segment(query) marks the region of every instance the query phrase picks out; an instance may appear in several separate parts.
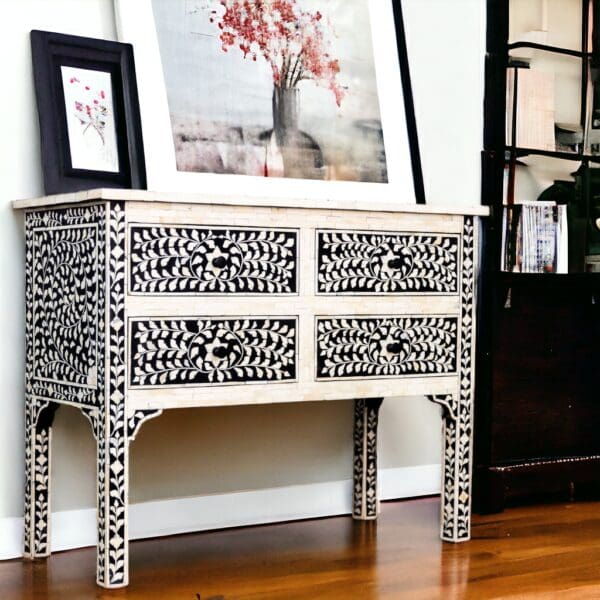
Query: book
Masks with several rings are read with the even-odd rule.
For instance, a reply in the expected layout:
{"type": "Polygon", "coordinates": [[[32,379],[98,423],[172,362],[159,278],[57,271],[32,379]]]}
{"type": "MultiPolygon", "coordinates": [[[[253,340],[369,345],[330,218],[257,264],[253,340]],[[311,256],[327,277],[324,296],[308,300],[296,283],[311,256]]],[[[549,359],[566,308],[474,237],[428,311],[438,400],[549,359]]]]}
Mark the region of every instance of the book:
{"type": "Polygon", "coordinates": [[[537,201],[504,206],[502,240],[501,269],[505,271],[527,273],[568,273],[568,238],[566,205],[559,205],[550,201],[543,202],[537,201]]]}

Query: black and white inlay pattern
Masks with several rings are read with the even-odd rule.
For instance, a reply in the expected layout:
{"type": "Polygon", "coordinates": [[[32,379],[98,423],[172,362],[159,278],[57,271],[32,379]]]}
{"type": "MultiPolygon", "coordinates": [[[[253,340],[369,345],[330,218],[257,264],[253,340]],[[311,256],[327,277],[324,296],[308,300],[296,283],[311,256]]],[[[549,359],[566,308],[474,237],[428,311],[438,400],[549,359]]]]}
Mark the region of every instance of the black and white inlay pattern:
{"type": "Polygon", "coordinates": [[[457,318],[449,316],[379,317],[317,317],[317,379],[343,378],[394,377],[400,376],[455,373],[457,368],[457,318]]]}
{"type": "Polygon", "coordinates": [[[346,294],[438,293],[453,294],[458,293],[458,258],[459,236],[447,234],[442,235],[407,233],[364,232],[327,230],[317,232],[317,292],[321,294],[346,294]]]}
{"type": "Polygon", "coordinates": [[[109,214],[108,260],[109,266],[107,277],[108,301],[108,369],[106,386],[107,394],[103,413],[96,420],[97,456],[98,529],[97,582],[106,588],[119,587],[128,584],[128,537],[127,530],[128,478],[128,443],[125,407],[126,400],[125,299],[125,210],[123,202],[111,202],[109,214]]]}
{"type": "Polygon", "coordinates": [[[26,438],[25,455],[24,532],[24,556],[29,558],[44,557],[50,555],[49,523],[50,515],[50,451],[51,423],[43,424],[40,417],[44,411],[52,410],[49,402],[31,399],[26,403],[25,420],[25,434],[26,438]]]}
{"type": "Polygon", "coordinates": [[[462,254],[461,309],[462,313],[460,337],[460,374],[458,395],[430,396],[430,400],[443,406],[444,462],[443,467],[441,536],[443,540],[457,542],[468,540],[470,536],[471,483],[472,463],[473,376],[473,344],[475,309],[474,223],[472,217],[465,217],[464,226],[462,254]]]}
{"type": "Polygon", "coordinates": [[[30,557],[47,556],[50,552],[49,526],[50,478],[50,448],[52,418],[59,402],[74,403],[85,409],[96,410],[104,404],[104,359],[105,253],[104,249],[106,209],[104,203],[89,206],[28,212],[25,219],[26,283],[25,289],[26,303],[25,335],[26,339],[25,392],[26,396],[25,433],[26,438],[25,469],[24,554],[30,557]]]}
{"type": "Polygon", "coordinates": [[[104,349],[103,317],[104,294],[104,239],[105,205],[96,205],[91,207],[56,210],[28,214],[27,219],[28,241],[27,253],[32,265],[31,303],[28,307],[31,326],[30,349],[33,368],[31,384],[36,393],[46,398],[88,405],[97,403],[102,356],[104,349]]]}
{"type": "Polygon", "coordinates": [[[131,386],[194,385],[228,383],[261,382],[294,380],[296,376],[296,344],[297,318],[243,318],[157,319],[136,319],[131,321],[131,386]]]}
{"type": "Polygon", "coordinates": [[[230,228],[222,229],[204,226],[166,227],[147,225],[133,225],[130,229],[130,289],[131,293],[154,294],[297,294],[297,267],[298,233],[294,230],[252,228],[254,229],[230,228]]]}
{"type": "Polygon", "coordinates": [[[462,325],[461,333],[460,372],[460,385],[456,423],[456,431],[447,433],[446,453],[454,452],[457,465],[454,475],[456,477],[453,498],[447,498],[443,510],[451,510],[447,505],[455,503],[452,527],[446,526],[447,533],[443,532],[445,538],[457,541],[470,539],[470,527],[472,472],[472,449],[471,444],[473,433],[473,380],[474,362],[473,351],[475,316],[475,234],[473,217],[466,216],[464,220],[461,296],[462,325]],[[454,440],[454,447],[450,446],[454,440]]]}
{"type": "Polygon", "coordinates": [[[378,502],[377,475],[378,471],[377,458],[377,434],[379,410],[384,398],[372,398],[355,400],[354,415],[353,448],[353,518],[366,520],[377,518],[378,502]]]}
{"type": "Polygon", "coordinates": [[[143,423],[162,414],[162,409],[141,409],[136,411],[127,419],[127,434],[130,442],[135,439],[143,423]]]}

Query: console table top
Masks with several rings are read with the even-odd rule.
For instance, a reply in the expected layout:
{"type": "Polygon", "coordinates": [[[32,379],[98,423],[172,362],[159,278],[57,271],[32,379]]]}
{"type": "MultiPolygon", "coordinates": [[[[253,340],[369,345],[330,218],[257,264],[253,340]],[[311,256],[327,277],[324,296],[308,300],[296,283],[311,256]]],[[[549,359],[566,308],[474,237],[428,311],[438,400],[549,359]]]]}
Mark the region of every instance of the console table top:
{"type": "Polygon", "coordinates": [[[162,192],[112,188],[100,188],[72,193],[60,194],[12,201],[13,209],[34,209],[59,205],[83,203],[98,200],[113,200],[139,202],[156,202],[207,205],[256,206],[262,207],[314,209],[400,213],[462,215],[489,216],[488,206],[464,206],[459,204],[439,205],[393,204],[380,202],[368,203],[362,200],[337,200],[310,198],[274,198],[245,195],[226,195],[162,192]]]}

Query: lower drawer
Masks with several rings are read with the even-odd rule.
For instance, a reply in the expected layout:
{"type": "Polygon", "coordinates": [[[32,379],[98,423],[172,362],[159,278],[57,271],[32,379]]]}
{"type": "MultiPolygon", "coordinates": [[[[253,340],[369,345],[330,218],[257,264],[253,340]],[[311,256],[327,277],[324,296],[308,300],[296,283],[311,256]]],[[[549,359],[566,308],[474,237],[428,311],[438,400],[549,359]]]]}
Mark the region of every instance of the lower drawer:
{"type": "Polygon", "coordinates": [[[130,318],[130,360],[130,388],[148,387],[187,386],[295,381],[297,376],[297,317],[261,317],[130,318]]]}
{"type": "Polygon", "coordinates": [[[458,340],[457,335],[458,318],[454,316],[377,316],[320,316],[316,318],[316,380],[329,380],[353,378],[394,378],[403,376],[444,375],[456,373],[458,340]]]}

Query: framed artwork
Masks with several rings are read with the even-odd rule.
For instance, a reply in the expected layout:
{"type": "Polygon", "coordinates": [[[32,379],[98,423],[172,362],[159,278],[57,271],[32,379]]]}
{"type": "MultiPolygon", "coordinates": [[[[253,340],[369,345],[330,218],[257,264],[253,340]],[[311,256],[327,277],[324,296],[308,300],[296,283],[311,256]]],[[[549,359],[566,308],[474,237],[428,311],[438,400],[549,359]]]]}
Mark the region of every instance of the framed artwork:
{"type": "Polygon", "coordinates": [[[45,191],[50,194],[102,187],[146,188],[144,153],[132,46],[127,44],[34,30],[31,34],[33,69],[40,128],[41,152],[45,191]]]}
{"type": "Polygon", "coordinates": [[[164,191],[206,192],[331,200],[350,199],[365,202],[413,203],[424,198],[400,0],[114,0],[119,38],[135,47],[149,189],[164,191]]]}

